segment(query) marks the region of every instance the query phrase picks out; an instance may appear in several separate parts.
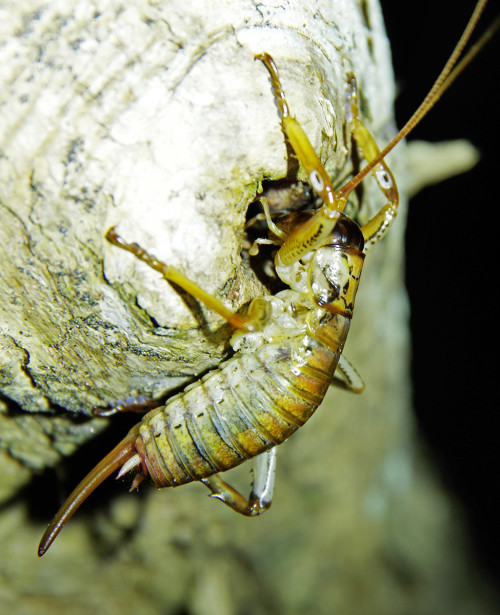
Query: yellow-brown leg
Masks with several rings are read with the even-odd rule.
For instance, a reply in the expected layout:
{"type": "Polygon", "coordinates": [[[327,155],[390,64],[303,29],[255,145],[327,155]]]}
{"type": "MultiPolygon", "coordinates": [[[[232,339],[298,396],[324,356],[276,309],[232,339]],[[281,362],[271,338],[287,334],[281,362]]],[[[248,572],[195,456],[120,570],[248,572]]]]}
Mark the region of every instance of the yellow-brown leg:
{"type": "MultiPolygon", "coordinates": [[[[339,217],[345,206],[349,192],[334,191],[327,173],[296,118],[290,116],[290,110],[279,77],[275,63],[269,54],[263,53],[255,57],[262,61],[270,73],[273,91],[280,111],[283,130],[292,148],[308,176],[309,182],[316,193],[322,198],[324,205],[312,217],[289,236],[279,250],[276,261],[277,265],[290,265],[300,259],[308,252],[320,246],[328,238],[335,226],[339,217]]],[[[399,202],[399,196],[395,180],[387,164],[382,160],[372,171],[381,190],[389,202],[370,220],[362,228],[366,249],[378,241],[385,233],[396,216],[399,202]]],[[[374,160],[380,151],[373,137],[360,120],[355,77],[349,73],[348,78],[349,84],[346,98],[347,110],[347,119],[350,124],[353,137],[359,146],[367,162],[374,160]]]]}
{"type": "Polygon", "coordinates": [[[211,295],[206,292],[176,269],[160,261],[145,251],[142,247],[135,243],[127,243],[118,235],[113,226],[106,234],[106,239],[115,245],[134,254],[136,257],[161,273],[165,279],[175,284],[218,314],[236,328],[248,331],[258,330],[268,317],[264,310],[260,309],[260,305],[251,305],[251,310],[245,315],[241,315],[233,312],[225,307],[221,302],[211,295]]]}
{"type": "Polygon", "coordinates": [[[345,206],[346,198],[338,198],[334,190],[329,177],[310,142],[296,118],[290,115],[289,107],[281,84],[275,63],[269,54],[264,53],[254,56],[263,62],[270,74],[272,87],[281,116],[282,128],[299,161],[307,174],[310,185],[322,200],[324,204],[317,213],[288,237],[278,252],[276,263],[280,265],[290,265],[297,261],[308,252],[322,244],[332,232],[345,206]]]}
{"type": "Polygon", "coordinates": [[[253,469],[254,473],[254,478],[250,495],[248,499],[243,496],[217,474],[205,479],[200,480],[212,491],[211,497],[218,499],[237,512],[246,516],[256,516],[261,514],[270,507],[274,488],[274,480],[276,461],[276,447],[273,448],[255,457],[253,469]]]}
{"type": "MultiPolygon", "coordinates": [[[[379,187],[388,200],[387,204],[369,221],[361,228],[365,241],[365,251],[382,238],[396,217],[399,203],[399,196],[397,186],[392,173],[383,159],[372,171],[379,187]]],[[[373,136],[362,123],[359,117],[359,111],[355,76],[351,72],[348,76],[349,84],[346,97],[347,105],[347,118],[350,124],[353,137],[360,148],[367,162],[374,160],[380,151],[373,136]]]]}

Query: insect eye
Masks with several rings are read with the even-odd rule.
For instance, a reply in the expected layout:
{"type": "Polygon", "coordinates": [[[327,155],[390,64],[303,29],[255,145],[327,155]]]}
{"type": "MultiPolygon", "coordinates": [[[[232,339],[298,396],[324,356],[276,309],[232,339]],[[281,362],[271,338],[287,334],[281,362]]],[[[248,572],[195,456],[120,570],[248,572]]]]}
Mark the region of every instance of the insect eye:
{"type": "Polygon", "coordinates": [[[311,185],[316,192],[321,192],[324,188],[325,185],[323,180],[317,170],[312,170],[309,175],[309,180],[311,185]]]}
{"type": "Polygon", "coordinates": [[[382,189],[387,189],[393,187],[393,183],[392,179],[390,175],[384,168],[377,170],[376,173],[377,180],[382,189]]]}

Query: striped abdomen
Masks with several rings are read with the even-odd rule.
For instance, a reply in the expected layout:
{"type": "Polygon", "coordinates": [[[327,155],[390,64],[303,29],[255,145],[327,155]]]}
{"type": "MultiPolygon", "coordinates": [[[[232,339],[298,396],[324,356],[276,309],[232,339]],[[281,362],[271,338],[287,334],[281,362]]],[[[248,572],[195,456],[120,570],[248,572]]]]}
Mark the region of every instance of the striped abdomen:
{"type": "MultiPolygon", "coordinates": [[[[166,405],[151,412],[143,418],[135,445],[143,460],[154,483],[159,487],[176,486],[232,468],[282,442],[308,420],[323,399],[339,360],[340,355],[307,334],[264,344],[252,353],[238,353],[179,394],[168,401],[166,405]]],[[[346,318],[343,332],[347,334],[348,322],[346,318]]]]}

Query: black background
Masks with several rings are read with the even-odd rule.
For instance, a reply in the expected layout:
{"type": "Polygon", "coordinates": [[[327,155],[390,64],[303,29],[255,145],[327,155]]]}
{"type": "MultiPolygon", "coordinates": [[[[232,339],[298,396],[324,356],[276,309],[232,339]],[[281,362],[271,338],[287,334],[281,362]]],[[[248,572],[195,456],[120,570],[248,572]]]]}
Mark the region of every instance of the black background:
{"type": "MultiPolygon", "coordinates": [[[[498,150],[498,118],[500,98],[498,92],[499,32],[410,137],[432,141],[467,138],[481,151],[481,161],[473,171],[426,189],[411,201],[407,235],[407,282],[412,310],[414,400],[418,424],[433,464],[440,468],[444,484],[457,495],[464,505],[479,561],[497,586],[500,580],[499,508],[497,502],[499,477],[498,366],[498,239],[497,210],[499,202],[497,180],[500,173],[498,150]]],[[[395,0],[381,0],[391,46],[399,92],[396,104],[398,125],[402,126],[420,102],[444,64],[472,11],[474,3],[437,0],[432,3],[408,3],[395,0]]],[[[496,10],[490,2],[475,34],[480,34],[496,19],[496,10]]]]}

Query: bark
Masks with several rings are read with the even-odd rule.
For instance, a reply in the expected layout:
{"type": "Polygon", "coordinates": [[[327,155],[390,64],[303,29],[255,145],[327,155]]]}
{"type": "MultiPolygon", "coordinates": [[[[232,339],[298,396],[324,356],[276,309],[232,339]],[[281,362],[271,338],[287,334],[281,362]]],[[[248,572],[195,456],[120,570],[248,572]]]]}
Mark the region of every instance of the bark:
{"type": "MultiPolygon", "coordinates": [[[[346,72],[356,73],[364,119],[382,146],[391,137],[394,90],[389,49],[376,1],[261,2],[234,1],[96,3],[22,1],[2,9],[2,115],[0,119],[1,346],[0,383],[7,404],[1,415],[2,470],[1,495],[7,501],[36,473],[59,462],[111,422],[89,418],[90,409],[131,396],[159,397],[193,380],[227,356],[230,328],[133,258],[104,241],[109,226],[183,272],[234,310],[266,291],[241,252],[246,209],[260,191],[263,180],[283,178],[291,168],[266,70],[252,56],[266,50],[276,59],[290,104],[332,176],[340,182],[356,164],[345,122],[343,102],[346,72]]],[[[278,480],[273,509],[258,520],[243,519],[207,497],[202,485],[138,496],[116,495],[74,519],[42,561],[35,563],[35,547],[44,523],[29,518],[30,492],[5,509],[2,524],[9,585],[1,589],[2,603],[22,613],[65,613],[69,596],[73,613],[164,612],[220,613],[325,612],[359,613],[446,612],[447,588],[462,588],[452,604],[455,613],[488,612],[465,580],[463,553],[451,550],[455,526],[443,521],[451,509],[414,459],[409,401],[407,304],[402,284],[403,213],[385,241],[369,253],[346,354],[362,374],[368,388],[360,398],[333,390],[314,421],[282,448],[278,463],[278,480]],[[443,534],[446,556],[434,539],[443,534]],[[47,587],[48,575],[59,580],[47,587]]],[[[367,180],[353,212],[363,222],[382,204],[377,187],[367,180]]],[[[72,488],[70,458],[60,479],[72,488]]],[[[109,448],[123,433],[110,425],[109,448]]],[[[393,156],[391,167],[402,178],[401,163],[393,156]]],[[[248,484],[248,468],[243,467],[238,478],[248,484]]],[[[58,508],[55,496],[47,507],[58,508]]]]}

